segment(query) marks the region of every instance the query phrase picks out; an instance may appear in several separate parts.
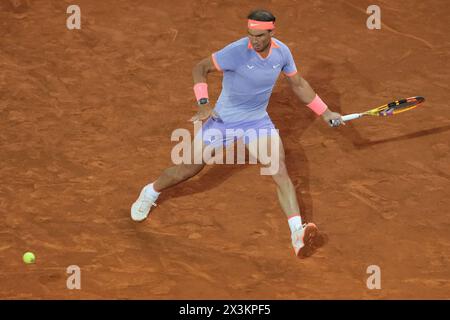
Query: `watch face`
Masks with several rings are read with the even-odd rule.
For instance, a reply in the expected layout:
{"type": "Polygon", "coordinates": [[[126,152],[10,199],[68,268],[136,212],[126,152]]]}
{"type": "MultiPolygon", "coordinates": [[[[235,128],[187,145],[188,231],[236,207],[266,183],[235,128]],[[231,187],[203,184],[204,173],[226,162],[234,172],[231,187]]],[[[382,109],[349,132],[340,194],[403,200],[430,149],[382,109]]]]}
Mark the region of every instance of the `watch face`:
{"type": "Polygon", "coordinates": [[[208,99],[206,98],[202,98],[199,100],[199,104],[207,104],[208,103],[208,99]]]}

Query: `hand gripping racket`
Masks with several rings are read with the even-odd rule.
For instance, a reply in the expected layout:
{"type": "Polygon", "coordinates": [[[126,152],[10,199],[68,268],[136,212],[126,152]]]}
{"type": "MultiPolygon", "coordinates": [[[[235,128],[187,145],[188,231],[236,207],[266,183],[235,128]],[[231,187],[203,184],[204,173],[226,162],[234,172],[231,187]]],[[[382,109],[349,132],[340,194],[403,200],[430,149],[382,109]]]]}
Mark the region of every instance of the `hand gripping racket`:
{"type": "MultiPolygon", "coordinates": [[[[374,116],[390,116],[410,110],[418,106],[425,101],[425,98],[420,96],[412,97],[391,102],[382,106],[366,111],[362,113],[355,113],[342,116],[342,121],[347,121],[359,118],[367,115],[374,116]]],[[[339,120],[330,120],[330,125],[335,126],[339,124],[339,120]]]]}

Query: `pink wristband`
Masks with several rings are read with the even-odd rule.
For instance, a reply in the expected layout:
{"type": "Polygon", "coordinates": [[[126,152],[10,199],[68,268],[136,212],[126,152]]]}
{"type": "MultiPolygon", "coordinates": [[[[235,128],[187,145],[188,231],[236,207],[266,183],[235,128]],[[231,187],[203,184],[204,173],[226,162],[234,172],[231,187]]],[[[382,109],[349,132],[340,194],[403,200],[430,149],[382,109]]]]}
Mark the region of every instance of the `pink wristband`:
{"type": "Polygon", "coordinates": [[[197,101],[198,101],[203,98],[209,98],[208,94],[207,83],[198,83],[194,85],[194,90],[197,101]]]}
{"type": "Polygon", "coordinates": [[[308,107],[312,110],[318,115],[322,115],[327,109],[328,108],[326,104],[322,101],[320,97],[316,94],[316,95],[312,102],[311,102],[306,106],[308,107]]]}

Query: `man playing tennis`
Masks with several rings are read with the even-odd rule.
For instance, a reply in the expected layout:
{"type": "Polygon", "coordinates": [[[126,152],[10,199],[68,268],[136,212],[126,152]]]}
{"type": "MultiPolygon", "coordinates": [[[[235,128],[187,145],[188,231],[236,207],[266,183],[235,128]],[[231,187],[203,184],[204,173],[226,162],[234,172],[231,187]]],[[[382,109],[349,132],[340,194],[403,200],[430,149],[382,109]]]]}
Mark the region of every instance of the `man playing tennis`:
{"type": "MultiPolygon", "coordinates": [[[[331,111],[310,86],[297,72],[296,66],[289,48],[283,43],[273,37],[275,26],[275,18],[271,12],[257,9],[248,15],[248,36],[232,43],[199,62],[193,69],[194,90],[199,106],[198,112],[190,121],[207,120],[202,129],[217,129],[224,133],[226,129],[255,129],[258,133],[256,137],[245,141],[247,147],[253,143],[271,145],[271,139],[279,139],[278,132],[271,130],[275,128],[266,110],[273,88],[280,73],[285,74],[292,89],[299,99],[328,123],[333,119],[333,126],[344,124],[340,114],[331,111]],[[209,104],[206,80],[207,74],[214,71],[223,72],[222,92],[214,108],[209,104]]],[[[301,217],[295,190],[287,171],[283,146],[280,139],[278,149],[278,169],[271,174],[276,184],[279,201],[288,221],[291,232],[292,242],[296,255],[302,258],[311,255],[317,247],[318,229],[314,223],[303,224],[301,217]]],[[[157,179],[143,188],[138,198],[131,208],[131,217],[135,222],[146,219],[160,192],[198,174],[205,166],[205,162],[198,164],[181,164],[165,169],[157,179]]],[[[228,145],[236,139],[225,134],[223,139],[219,141],[202,137],[203,145],[218,144],[228,145]]],[[[270,163],[264,162],[257,154],[251,154],[258,159],[262,165],[268,167],[270,163]]]]}

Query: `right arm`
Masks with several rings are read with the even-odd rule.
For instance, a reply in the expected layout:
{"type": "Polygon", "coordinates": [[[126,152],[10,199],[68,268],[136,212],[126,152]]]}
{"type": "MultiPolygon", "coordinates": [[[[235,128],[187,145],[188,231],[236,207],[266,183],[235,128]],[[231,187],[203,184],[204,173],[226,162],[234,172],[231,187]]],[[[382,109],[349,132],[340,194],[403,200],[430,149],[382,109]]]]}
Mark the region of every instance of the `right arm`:
{"type": "MultiPolygon", "coordinates": [[[[206,83],[207,79],[207,74],[211,72],[216,71],[217,69],[214,64],[211,56],[202,60],[194,66],[192,72],[194,83],[194,85],[200,83],[206,83]]],[[[212,115],[217,116],[213,110],[213,107],[208,103],[198,107],[199,109],[196,115],[194,115],[189,121],[193,122],[201,120],[204,120],[208,118],[212,115]]]]}
{"type": "Polygon", "coordinates": [[[212,60],[211,56],[202,60],[193,67],[192,73],[194,81],[194,84],[200,83],[204,82],[205,84],[207,79],[207,74],[217,70],[212,60]]]}

